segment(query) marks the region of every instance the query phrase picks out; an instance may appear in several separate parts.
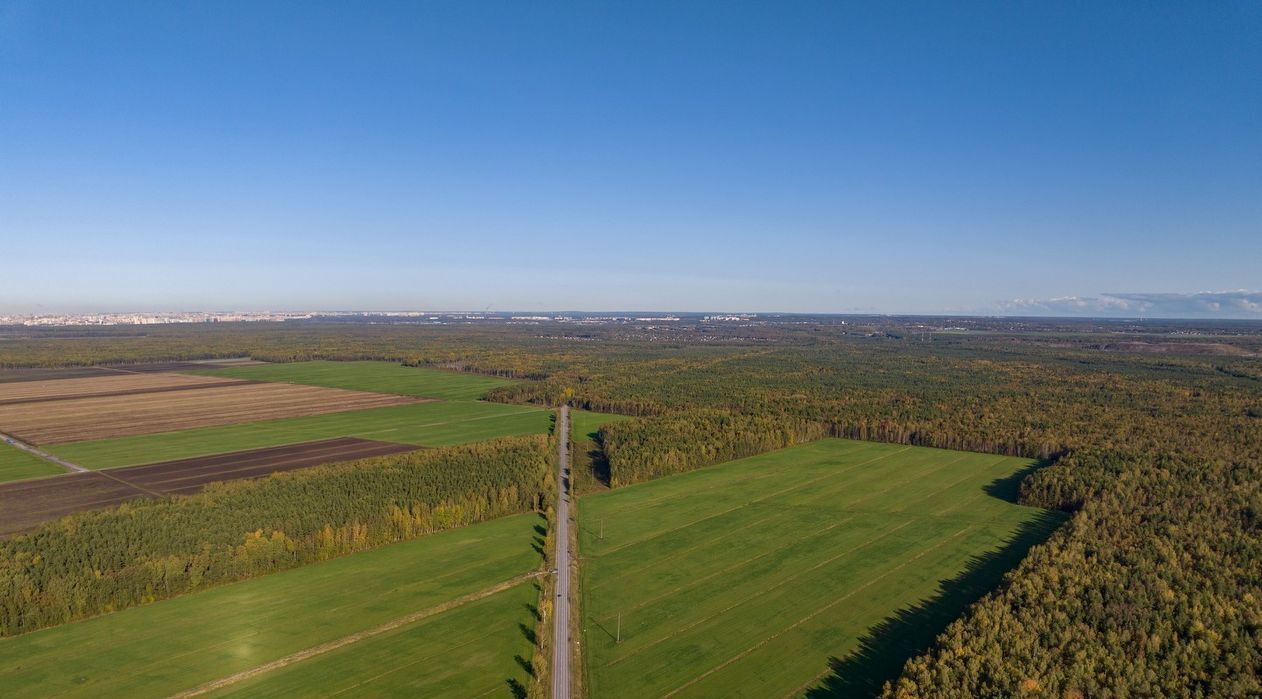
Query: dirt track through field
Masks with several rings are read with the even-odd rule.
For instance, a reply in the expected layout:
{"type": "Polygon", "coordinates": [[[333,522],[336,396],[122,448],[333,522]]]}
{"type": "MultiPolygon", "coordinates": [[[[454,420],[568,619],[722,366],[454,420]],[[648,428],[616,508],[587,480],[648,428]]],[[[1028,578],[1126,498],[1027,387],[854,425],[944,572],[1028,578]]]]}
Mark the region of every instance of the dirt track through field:
{"type": "Polygon", "coordinates": [[[40,524],[72,513],[117,505],[133,499],[166,495],[185,495],[197,492],[212,482],[261,477],[276,472],[294,470],[322,464],[417,450],[417,446],[350,438],[339,438],[109,470],[105,472],[85,472],[0,485],[0,536],[29,531],[40,524]]]}
{"type": "Polygon", "coordinates": [[[71,398],[43,403],[36,406],[22,404],[0,405],[0,430],[36,445],[100,439],[291,417],[307,416],[413,403],[423,400],[412,397],[322,387],[273,383],[250,383],[212,386],[166,392],[71,398]]]}
{"type": "Polygon", "coordinates": [[[202,695],[241,682],[385,633],[510,589],[542,575],[544,571],[534,571],[497,584],[493,586],[429,608],[392,620],[381,625],[300,651],[251,669],[221,678],[184,692],[173,695],[173,699],[183,699],[202,695]]]}

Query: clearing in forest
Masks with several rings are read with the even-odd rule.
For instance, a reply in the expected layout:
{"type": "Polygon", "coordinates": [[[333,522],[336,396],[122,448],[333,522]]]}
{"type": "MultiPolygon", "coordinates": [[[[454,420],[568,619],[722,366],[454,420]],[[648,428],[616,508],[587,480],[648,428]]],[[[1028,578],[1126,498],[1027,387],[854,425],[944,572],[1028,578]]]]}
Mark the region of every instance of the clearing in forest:
{"type": "Polygon", "coordinates": [[[264,666],[274,661],[340,640],[352,642],[218,690],[247,696],[322,696],[353,689],[358,694],[461,697],[510,694],[511,688],[529,684],[529,676],[517,658],[530,659],[538,590],[526,580],[484,597],[479,594],[537,570],[540,516],[527,514],[507,517],[89,619],[0,640],[0,681],[5,697],[165,697],[264,666]],[[417,619],[394,627],[390,622],[417,619]]]}
{"type": "Polygon", "coordinates": [[[1029,460],[974,453],[829,439],[583,498],[579,507],[586,671],[592,696],[736,696],[771,697],[813,694],[843,696],[870,694],[971,601],[993,585],[1032,543],[1047,536],[1061,517],[1006,501],[1029,460]]]}

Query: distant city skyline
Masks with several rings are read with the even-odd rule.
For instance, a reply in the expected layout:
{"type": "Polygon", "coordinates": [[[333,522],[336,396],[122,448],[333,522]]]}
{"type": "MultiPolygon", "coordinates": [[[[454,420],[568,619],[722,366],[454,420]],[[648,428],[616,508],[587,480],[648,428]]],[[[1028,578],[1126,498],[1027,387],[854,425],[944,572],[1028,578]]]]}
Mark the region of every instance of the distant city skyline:
{"type": "Polygon", "coordinates": [[[582,3],[214,4],[42,3],[0,0],[0,314],[238,309],[430,309],[710,311],[1262,318],[1262,3],[1056,4],[582,3]]]}

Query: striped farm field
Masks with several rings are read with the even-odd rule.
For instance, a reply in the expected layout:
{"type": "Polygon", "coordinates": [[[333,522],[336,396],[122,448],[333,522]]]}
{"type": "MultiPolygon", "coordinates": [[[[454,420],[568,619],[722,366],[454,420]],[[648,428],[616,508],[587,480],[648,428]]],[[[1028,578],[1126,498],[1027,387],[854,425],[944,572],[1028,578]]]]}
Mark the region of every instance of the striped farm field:
{"type": "Polygon", "coordinates": [[[0,430],[33,443],[50,444],[170,431],[216,425],[247,423],[259,420],[323,414],[412,403],[418,399],[400,396],[311,386],[255,383],[193,388],[182,390],[65,399],[39,403],[0,404],[0,430]]]}
{"type": "Polygon", "coordinates": [[[226,384],[231,385],[235,381],[214,377],[164,373],[113,373],[101,372],[101,376],[0,383],[0,404],[28,401],[46,401],[89,396],[126,394],[187,388],[201,386],[226,384]]]}
{"type": "Polygon", "coordinates": [[[328,561],[0,640],[0,686],[6,699],[30,697],[167,697],[201,688],[244,696],[388,695],[438,697],[512,696],[512,687],[528,685],[529,675],[514,656],[529,658],[533,647],[521,628],[533,629],[538,590],[528,577],[537,571],[540,559],[534,548],[540,516],[529,514],[502,518],[328,561]]]}
{"type": "MultiPolygon", "coordinates": [[[[340,437],[351,437],[423,446],[443,446],[484,440],[497,437],[547,433],[551,426],[552,411],[526,406],[471,401],[463,402],[432,401],[389,407],[167,432],[61,444],[47,447],[50,452],[83,466],[97,469],[143,464],[340,437]]],[[[307,387],[276,385],[280,388],[303,388],[307,387]]],[[[336,390],[314,387],[309,390],[336,390]]]]}
{"type": "Polygon", "coordinates": [[[869,696],[973,600],[995,585],[1032,544],[1045,538],[1061,520],[1060,516],[1008,502],[1015,478],[1033,465],[1029,460],[973,453],[833,439],[825,440],[582,498],[579,506],[585,662],[591,697],[869,696]]]}
{"type": "Polygon", "coordinates": [[[474,400],[493,388],[513,383],[508,380],[474,374],[404,366],[395,362],[373,361],[307,361],[281,364],[264,364],[205,372],[211,376],[229,378],[301,384],[450,400],[474,400]]]}

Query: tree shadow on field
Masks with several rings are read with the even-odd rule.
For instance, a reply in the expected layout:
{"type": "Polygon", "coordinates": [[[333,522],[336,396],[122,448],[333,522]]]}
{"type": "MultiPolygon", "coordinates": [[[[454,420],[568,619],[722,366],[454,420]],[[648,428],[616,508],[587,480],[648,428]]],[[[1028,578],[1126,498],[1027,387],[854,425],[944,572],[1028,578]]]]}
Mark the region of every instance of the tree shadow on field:
{"type": "Polygon", "coordinates": [[[532,662],[522,657],[522,656],[518,654],[513,656],[515,661],[530,677],[535,677],[535,670],[532,662]]]}
{"type": "Polygon", "coordinates": [[[611,473],[609,463],[604,448],[600,433],[596,432],[589,435],[591,447],[587,454],[592,476],[606,488],[610,487],[611,473]]]}
{"type": "Polygon", "coordinates": [[[519,628],[526,639],[532,644],[537,644],[537,638],[535,630],[523,623],[518,623],[519,628]]]}
{"type": "Polygon", "coordinates": [[[521,682],[514,678],[508,678],[506,683],[512,696],[518,699],[526,699],[528,692],[526,687],[521,682]]]}
{"type": "MultiPolygon", "coordinates": [[[[859,647],[843,658],[829,657],[831,673],[805,695],[811,699],[870,697],[879,695],[887,681],[895,680],[908,660],[927,651],[937,636],[974,603],[999,586],[1005,574],[1017,566],[1032,547],[1047,540],[1068,517],[1064,513],[1044,510],[1020,526],[1001,548],[973,557],[958,576],[941,582],[936,593],[922,602],[899,610],[871,628],[859,641],[859,647]]],[[[1013,503],[1021,480],[1047,463],[1040,462],[1009,477],[998,479],[985,487],[985,493],[1013,503]]]]}
{"type": "Polygon", "coordinates": [[[984,487],[984,492],[993,497],[1012,503],[1017,503],[1021,483],[1034,472],[1052,464],[1055,459],[1043,459],[1004,478],[997,479],[984,487]]]}

